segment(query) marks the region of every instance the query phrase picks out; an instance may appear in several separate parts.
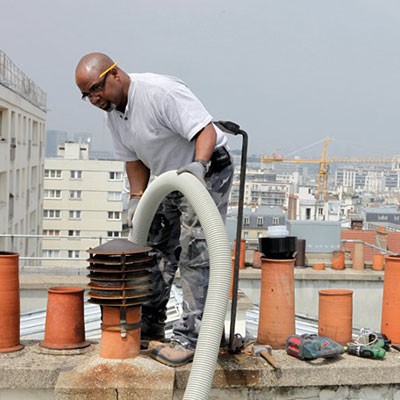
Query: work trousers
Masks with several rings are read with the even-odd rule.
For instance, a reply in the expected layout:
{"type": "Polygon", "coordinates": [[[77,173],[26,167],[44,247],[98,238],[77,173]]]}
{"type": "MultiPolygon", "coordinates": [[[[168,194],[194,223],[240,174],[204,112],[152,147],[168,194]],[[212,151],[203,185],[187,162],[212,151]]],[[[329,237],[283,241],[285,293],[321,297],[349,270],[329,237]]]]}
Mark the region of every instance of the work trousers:
{"type": "MultiPolygon", "coordinates": [[[[193,349],[196,345],[207,293],[209,278],[209,256],[204,234],[197,216],[193,208],[180,192],[174,190],[162,202],[157,211],[149,231],[148,244],[156,251],[157,263],[152,272],[152,293],[151,300],[142,306],[143,329],[150,331],[156,331],[163,327],[166,319],[166,306],[169,300],[171,288],[176,272],[179,267],[183,301],[181,318],[173,324],[173,338],[186,347],[193,349]]],[[[233,164],[218,172],[209,171],[206,175],[205,180],[207,188],[225,222],[229,196],[233,176],[233,164]]]]}

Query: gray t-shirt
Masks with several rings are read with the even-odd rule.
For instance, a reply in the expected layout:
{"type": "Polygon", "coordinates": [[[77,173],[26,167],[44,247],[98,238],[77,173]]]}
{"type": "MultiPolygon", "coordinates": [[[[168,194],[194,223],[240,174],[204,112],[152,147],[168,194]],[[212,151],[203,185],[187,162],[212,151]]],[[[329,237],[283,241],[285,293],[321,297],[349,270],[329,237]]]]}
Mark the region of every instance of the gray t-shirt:
{"type": "MultiPolygon", "coordinates": [[[[128,102],[124,113],[115,110],[107,114],[107,122],[111,132],[114,145],[116,158],[125,161],[141,160],[150,170],[153,175],[157,176],[167,171],[177,169],[193,161],[195,152],[195,145],[194,136],[203,128],[212,121],[212,117],[197,98],[181,80],[173,77],[147,73],[140,74],[130,74],[131,82],[128,94],[128,102]]],[[[217,135],[216,147],[226,145],[227,141],[226,135],[216,127],[217,135]]]]}

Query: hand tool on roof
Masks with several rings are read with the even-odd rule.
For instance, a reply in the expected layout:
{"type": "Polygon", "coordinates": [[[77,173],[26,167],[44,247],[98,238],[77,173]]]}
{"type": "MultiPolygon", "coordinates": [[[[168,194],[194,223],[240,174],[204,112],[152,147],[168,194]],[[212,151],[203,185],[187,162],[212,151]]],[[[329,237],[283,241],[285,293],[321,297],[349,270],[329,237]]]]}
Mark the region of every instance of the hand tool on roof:
{"type": "Polygon", "coordinates": [[[302,360],[311,360],[319,358],[334,358],[344,353],[344,347],[340,344],[327,337],[321,336],[314,334],[305,334],[301,335],[291,335],[286,338],[286,353],[302,360]]]}
{"type": "Polygon", "coordinates": [[[272,347],[268,345],[253,344],[251,348],[251,353],[256,356],[260,356],[270,364],[274,369],[277,373],[281,374],[281,368],[279,364],[276,359],[272,356],[272,347]]]}

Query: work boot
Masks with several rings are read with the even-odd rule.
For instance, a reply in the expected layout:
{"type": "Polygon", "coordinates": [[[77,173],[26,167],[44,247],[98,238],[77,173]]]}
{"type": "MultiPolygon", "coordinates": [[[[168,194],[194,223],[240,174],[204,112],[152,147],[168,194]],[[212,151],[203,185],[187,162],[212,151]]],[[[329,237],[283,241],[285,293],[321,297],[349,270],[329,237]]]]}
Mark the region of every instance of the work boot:
{"type": "Polygon", "coordinates": [[[172,341],[169,343],[161,344],[150,351],[149,355],[154,359],[162,363],[172,367],[176,367],[184,365],[192,361],[194,354],[194,349],[184,347],[183,345],[176,341],[172,341]]]}

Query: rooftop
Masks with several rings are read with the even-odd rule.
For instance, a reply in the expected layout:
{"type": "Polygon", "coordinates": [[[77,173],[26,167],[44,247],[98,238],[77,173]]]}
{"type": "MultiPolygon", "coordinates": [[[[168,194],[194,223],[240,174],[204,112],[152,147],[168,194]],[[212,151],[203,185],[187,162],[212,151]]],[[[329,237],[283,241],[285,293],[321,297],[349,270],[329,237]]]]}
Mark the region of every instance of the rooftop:
{"type": "MultiPolygon", "coordinates": [[[[169,368],[151,359],[146,351],[142,351],[139,357],[127,360],[109,360],[99,357],[99,313],[95,310],[88,324],[93,328],[87,329],[87,339],[92,343],[87,349],[63,351],[45,350],[38,345],[39,337],[20,336],[25,349],[12,353],[0,353],[0,398],[32,400],[45,399],[71,400],[78,399],[126,400],[139,399],[182,399],[192,366],[169,368]]],[[[254,400],[269,398],[280,399],[380,399],[398,400],[400,396],[400,354],[394,350],[388,352],[383,360],[373,360],[351,356],[346,354],[330,360],[301,361],[286,354],[284,350],[273,350],[272,354],[280,366],[279,372],[261,358],[254,356],[245,348],[238,354],[229,354],[225,348],[221,349],[209,399],[254,400]]],[[[369,267],[361,272],[348,267],[338,272],[328,267],[323,272],[304,267],[295,268],[296,297],[305,304],[304,309],[315,312],[319,288],[345,287],[354,289],[354,322],[360,315],[371,320],[371,313],[380,314],[381,301],[379,295],[382,291],[383,271],[372,271],[369,267]],[[369,294],[365,299],[366,288],[369,294]]],[[[37,298],[39,291],[45,292],[48,287],[59,285],[85,287],[88,281],[84,275],[59,276],[33,272],[35,268],[23,268],[20,276],[21,294],[24,302],[37,298]],[[26,292],[31,292],[30,296],[25,296],[26,292]]],[[[261,269],[246,268],[240,271],[241,287],[253,292],[254,298],[258,297],[261,269]]],[[[347,230],[355,234],[350,240],[377,240],[369,231],[347,230]]],[[[309,265],[323,257],[329,267],[330,254],[311,254],[307,254],[309,265]]],[[[390,237],[388,232],[388,244],[400,242],[395,236],[390,237]]],[[[357,327],[367,326],[363,322],[357,323],[357,327]]],[[[379,324],[374,322],[373,328],[377,328],[379,324]]],[[[36,267],[36,272],[40,272],[40,268],[36,267]]],[[[42,323],[45,315],[42,311],[42,323]]],[[[253,338],[249,335],[247,342],[253,338]]]]}
{"type": "Polygon", "coordinates": [[[47,111],[46,107],[47,97],[46,93],[31,79],[14,64],[11,60],[4,52],[0,50],[0,84],[17,93],[32,104],[38,107],[43,111],[47,111]]]}

